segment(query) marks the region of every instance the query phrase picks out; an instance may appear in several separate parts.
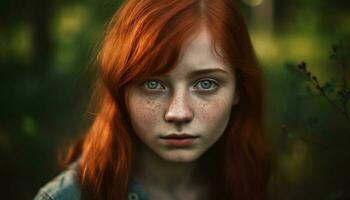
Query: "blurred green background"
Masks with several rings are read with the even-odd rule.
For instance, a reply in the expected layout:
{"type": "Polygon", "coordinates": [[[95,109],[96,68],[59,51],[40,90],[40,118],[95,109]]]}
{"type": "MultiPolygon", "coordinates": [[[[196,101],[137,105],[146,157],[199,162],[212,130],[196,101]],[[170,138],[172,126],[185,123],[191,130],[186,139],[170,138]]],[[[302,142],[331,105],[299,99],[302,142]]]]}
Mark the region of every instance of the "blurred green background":
{"type": "MultiPolygon", "coordinates": [[[[255,47],[265,74],[266,86],[266,131],[269,144],[276,158],[271,185],[273,199],[286,200],[292,199],[319,200],[341,200],[350,199],[350,122],[349,118],[350,105],[345,106],[350,95],[345,88],[350,88],[349,57],[350,12],[350,0],[241,0],[240,4],[246,18],[255,47]],[[297,64],[305,60],[307,68],[316,77],[319,84],[326,91],[323,97],[318,89],[299,72],[295,70],[297,64]]],[[[76,136],[84,132],[92,117],[85,113],[96,73],[92,69],[93,58],[96,53],[96,47],[102,36],[105,24],[121,3],[120,0],[109,1],[103,0],[1,0],[0,5],[0,133],[0,170],[2,199],[30,199],[36,194],[37,190],[58,173],[57,156],[76,136]]]]}

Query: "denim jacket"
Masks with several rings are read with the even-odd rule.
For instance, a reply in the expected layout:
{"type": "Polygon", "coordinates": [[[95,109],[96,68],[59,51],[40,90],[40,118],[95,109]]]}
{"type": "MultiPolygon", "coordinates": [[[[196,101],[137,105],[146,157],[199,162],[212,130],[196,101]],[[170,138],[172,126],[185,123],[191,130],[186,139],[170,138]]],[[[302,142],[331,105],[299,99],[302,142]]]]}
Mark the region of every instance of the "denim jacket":
{"type": "MultiPolygon", "coordinates": [[[[75,162],[66,170],[62,172],[52,180],[42,187],[38,192],[34,198],[34,200],[81,200],[81,194],[77,180],[77,173],[76,169],[77,165],[77,162],[75,162]]],[[[148,200],[146,193],[143,190],[141,186],[134,177],[132,177],[129,184],[128,195],[128,200],[148,200]]]]}

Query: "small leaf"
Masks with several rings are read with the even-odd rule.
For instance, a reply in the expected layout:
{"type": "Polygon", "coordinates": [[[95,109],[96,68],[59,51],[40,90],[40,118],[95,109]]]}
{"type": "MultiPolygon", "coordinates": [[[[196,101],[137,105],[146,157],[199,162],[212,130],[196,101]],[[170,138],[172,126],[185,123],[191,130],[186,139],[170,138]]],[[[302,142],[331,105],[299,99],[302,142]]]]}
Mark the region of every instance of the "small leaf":
{"type": "Polygon", "coordinates": [[[303,71],[307,70],[306,69],[306,63],[303,61],[297,65],[298,69],[299,69],[303,71]]]}

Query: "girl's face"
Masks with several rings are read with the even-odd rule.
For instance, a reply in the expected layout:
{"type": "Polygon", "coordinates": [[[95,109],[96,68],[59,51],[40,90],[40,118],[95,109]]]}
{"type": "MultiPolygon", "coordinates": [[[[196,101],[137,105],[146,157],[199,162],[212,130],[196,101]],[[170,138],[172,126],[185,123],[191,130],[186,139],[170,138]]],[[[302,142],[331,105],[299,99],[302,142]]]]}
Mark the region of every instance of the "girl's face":
{"type": "Polygon", "coordinates": [[[137,81],[129,85],[126,90],[128,97],[127,103],[133,129],[141,141],[158,156],[167,161],[176,162],[188,162],[195,161],[215,143],[223,133],[229,121],[231,108],[239,100],[235,90],[235,74],[233,69],[225,63],[211,51],[211,45],[210,36],[204,27],[187,45],[184,51],[184,55],[175,69],[164,75],[150,78],[145,81],[137,81]]]}

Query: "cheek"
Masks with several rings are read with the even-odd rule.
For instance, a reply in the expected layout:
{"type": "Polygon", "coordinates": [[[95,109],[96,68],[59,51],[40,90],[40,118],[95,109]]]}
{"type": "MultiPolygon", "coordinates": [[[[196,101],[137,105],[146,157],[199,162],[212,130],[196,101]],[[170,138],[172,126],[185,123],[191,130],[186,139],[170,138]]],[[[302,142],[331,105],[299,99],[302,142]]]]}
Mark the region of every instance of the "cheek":
{"type": "Polygon", "coordinates": [[[134,130],[138,132],[146,130],[150,131],[155,124],[156,121],[160,120],[159,117],[160,117],[159,113],[161,113],[161,104],[153,99],[148,98],[144,98],[135,96],[131,96],[129,103],[129,111],[133,126],[136,130],[134,130]]]}
{"type": "Polygon", "coordinates": [[[215,98],[207,102],[198,103],[197,111],[198,115],[197,116],[200,123],[204,125],[204,130],[210,130],[210,132],[214,130],[217,130],[214,132],[223,132],[223,131],[226,127],[226,125],[230,116],[231,106],[232,104],[226,99],[218,97],[215,98]]]}

